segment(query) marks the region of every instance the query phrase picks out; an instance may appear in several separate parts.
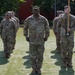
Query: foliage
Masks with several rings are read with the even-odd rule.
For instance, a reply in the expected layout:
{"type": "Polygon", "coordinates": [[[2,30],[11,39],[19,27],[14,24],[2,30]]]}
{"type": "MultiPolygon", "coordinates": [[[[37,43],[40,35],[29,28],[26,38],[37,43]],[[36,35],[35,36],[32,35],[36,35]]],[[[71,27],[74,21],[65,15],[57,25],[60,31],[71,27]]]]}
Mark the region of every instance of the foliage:
{"type": "MultiPolygon", "coordinates": [[[[62,9],[63,10],[65,5],[68,5],[68,0],[57,0],[57,10],[61,10],[62,9]]],[[[74,6],[75,8],[75,0],[73,1],[71,0],[70,3],[71,9],[72,9],[71,13],[75,15],[75,11],[74,13],[75,9],[74,6]]]]}
{"type": "Polygon", "coordinates": [[[0,0],[0,15],[6,14],[5,13],[5,12],[10,10],[11,12],[11,10],[16,11],[18,10],[20,3],[21,2],[26,0],[0,0]]]}
{"type": "MultiPolygon", "coordinates": [[[[34,1],[33,5],[37,5],[40,6],[41,11],[42,11],[49,15],[49,13],[50,13],[52,9],[56,9],[54,8],[55,2],[54,4],[55,0],[34,0],[34,1]]],[[[68,3],[68,0],[56,0],[57,4],[57,10],[63,10],[65,5],[69,4],[68,3]]],[[[75,11],[74,13],[75,9],[74,6],[75,8],[75,0],[74,1],[74,3],[72,0],[70,1],[71,3],[70,2],[72,11],[71,13],[75,15],[75,11]]]]}
{"type": "Polygon", "coordinates": [[[34,0],[34,1],[33,5],[37,5],[40,6],[41,11],[47,14],[50,14],[51,8],[52,10],[53,0],[34,0]]]}

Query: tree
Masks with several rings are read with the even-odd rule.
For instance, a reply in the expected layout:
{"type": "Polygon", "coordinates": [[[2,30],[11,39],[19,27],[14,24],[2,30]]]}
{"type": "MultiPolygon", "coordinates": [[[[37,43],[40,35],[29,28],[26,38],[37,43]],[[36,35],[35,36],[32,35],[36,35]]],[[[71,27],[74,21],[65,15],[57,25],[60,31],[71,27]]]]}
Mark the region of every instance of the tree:
{"type": "MultiPolygon", "coordinates": [[[[68,0],[57,0],[57,10],[63,10],[65,5],[68,5],[68,0]]],[[[74,13],[75,9],[74,6],[75,8],[75,0],[74,1],[74,3],[72,0],[70,1],[71,3],[70,4],[72,12],[71,10],[71,12],[74,16],[75,15],[75,11],[74,13]]]]}
{"type": "Polygon", "coordinates": [[[0,0],[0,15],[2,15],[6,13],[4,12],[11,11],[12,10],[16,12],[18,9],[21,1],[26,1],[24,0],[0,0]]]}
{"type": "Polygon", "coordinates": [[[49,21],[51,27],[52,25],[52,20],[50,20],[50,16],[52,19],[53,18],[53,14],[52,16],[52,18],[50,14],[51,11],[52,13],[53,7],[53,2],[55,1],[51,0],[34,0],[33,5],[34,7],[34,5],[38,5],[39,6],[42,13],[49,21]]]}
{"type": "MultiPolygon", "coordinates": [[[[45,13],[49,14],[49,13],[52,9],[56,9],[54,7],[54,2],[55,0],[40,0],[34,0],[33,5],[37,5],[40,6],[41,11],[45,12],[45,13]]],[[[55,1],[57,1],[57,10],[63,10],[64,8],[64,6],[68,4],[68,0],[57,0],[55,1]]],[[[75,15],[75,11],[74,13],[75,10],[74,6],[75,8],[75,0],[74,1],[74,2],[71,0],[71,9],[72,9],[71,13],[75,15]]]]}
{"type": "Polygon", "coordinates": [[[50,13],[53,7],[53,0],[34,0],[33,5],[34,7],[34,5],[38,5],[40,8],[42,13],[43,11],[47,16],[51,14],[50,13]]]}

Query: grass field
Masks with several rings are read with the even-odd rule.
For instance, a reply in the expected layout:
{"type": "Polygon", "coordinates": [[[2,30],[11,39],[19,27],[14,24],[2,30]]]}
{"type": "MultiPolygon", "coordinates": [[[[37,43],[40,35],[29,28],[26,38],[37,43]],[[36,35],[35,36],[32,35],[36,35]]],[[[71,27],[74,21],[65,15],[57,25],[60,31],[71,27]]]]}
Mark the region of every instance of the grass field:
{"type": "MultiPolygon", "coordinates": [[[[29,45],[27,41],[26,43],[25,37],[23,35],[23,30],[21,27],[18,32],[16,40],[16,44],[14,52],[12,53],[10,58],[8,60],[5,58],[4,57],[3,48],[3,44],[1,38],[0,41],[0,75],[29,75],[31,72],[32,71],[30,63],[29,52],[29,45]]],[[[52,30],[51,31],[50,36],[48,40],[45,44],[45,46],[44,59],[43,63],[41,71],[42,69],[42,75],[75,75],[75,53],[73,53],[73,66],[72,70],[71,68],[66,69],[61,67],[63,65],[62,62],[60,54],[57,54],[55,51],[56,45],[55,41],[55,37],[52,30]]],[[[75,47],[74,50],[75,52],[75,47]]]]}

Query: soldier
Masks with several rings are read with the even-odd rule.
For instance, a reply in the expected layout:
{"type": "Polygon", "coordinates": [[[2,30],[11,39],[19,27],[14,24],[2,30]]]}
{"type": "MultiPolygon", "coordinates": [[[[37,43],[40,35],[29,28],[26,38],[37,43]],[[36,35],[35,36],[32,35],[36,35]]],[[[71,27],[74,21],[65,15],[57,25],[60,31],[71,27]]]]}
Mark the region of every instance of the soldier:
{"type": "Polygon", "coordinates": [[[54,18],[53,23],[53,31],[55,35],[56,39],[56,44],[57,46],[56,50],[59,54],[61,51],[61,47],[60,42],[61,44],[60,39],[60,30],[59,33],[57,29],[58,25],[57,27],[58,20],[59,20],[61,15],[63,12],[64,11],[60,10],[58,11],[57,12],[57,17],[54,18]]]}
{"type": "Polygon", "coordinates": [[[10,56],[10,54],[13,48],[12,44],[13,42],[13,36],[14,36],[16,31],[15,26],[14,20],[13,22],[10,18],[10,14],[8,13],[6,13],[5,16],[5,18],[1,21],[0,30],[1,37],[4,45],[4,51],[6,58],[9,58],[10,56]]]}
{"type": "Polygon", "coordinates": [[[16,32],[17,32],[20,26],[19,24],[19,20],[16,16],[15,18],[15,12],[13,11],[11,11],[11,15],[12,19],[15,19],[16,21],[16,32]]]}
{"type": "Polygon", "coordinates": [[[33,14],[27,18],[24,22],[24,26],[25,24],[24,29],[24,35],[26,38],[26,39],[29,43],[29,48],[31,60],[32,68],[33,69],[32,72],[34,75],[36,73],[41,74],[41,70],[43,59],[44,46],[45,40],[46,42],[49,36],[49,25],[48,21],[44,16],[40,15],[40,10],[38,6],[34,6],[32,10],[33,14]]]}
{"type": "MultiPolygon", "coordinates": [[[[15,15],[14,11],[8,11],[9,15],[10,13],[10,18],[15,22],[16,32],[17,35],[17,32],[19,28],[19,20],[16,16],[15,18],[15,15]]],[[[16,37],[16,35],[15,35],[13,39],[13,51],[15,49],[16,37]]]]}
{"type": "Polygon", "coordinates": [[[72,67],[72,59],[74,44],[74,36],[75,22],[75,16],[74,16],[70,14],[69,14],[71,10],[70,7],[71,6],[65,6],[64,9],[64,13],[61,17],[58,23],[58,26],[59,30],[58,28],[59,32],[61,28],[60,36],[61,34],[61,39],[62,53],[61,51],[63,61],[64,63],[64,67],[72,67]],[[69,20],[69,21],[68,22],[68,20],[69,20]]]}

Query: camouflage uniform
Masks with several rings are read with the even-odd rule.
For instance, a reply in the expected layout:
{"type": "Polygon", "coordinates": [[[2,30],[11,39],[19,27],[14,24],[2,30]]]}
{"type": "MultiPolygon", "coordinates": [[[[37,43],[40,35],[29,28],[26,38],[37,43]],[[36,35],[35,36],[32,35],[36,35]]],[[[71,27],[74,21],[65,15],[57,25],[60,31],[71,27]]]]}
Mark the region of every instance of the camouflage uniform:
{"type": "Polygon", "coordinates": [[[60,52],[61,47],[60,46],[60,30],[58,33],[57,29],[58,25],[57,27],[58,20],[59,22],[60,17],[55,17],[53,21],[53,29],[56,39],[56,44],[57,46],[56,51],[59,52],[60,52]]]}
{"type": "Polygon", "coordinates": [[[47,38],[49,37],[49,24],[46,18],[40,15],[37,19],[32,15],[30,16],[24,21],[24,26],[25,24],[24,29],[24,36],[28,37],[29,35],[29,48],[31,60],[32,64],[31,62],[32,65],[32,68],[35,69],[40,69],[42,66],[43,59],[44,45],[44,37],[47,38]],[[28,31],[29,28],[29,33],[28,31]]]}
{"type": "Polygon", "coordinates": [[[3,19],[1,22],[0,28],[1,32],[0,30],[2,40],[4,45],[4,50],[6,57],[8,54],[9,56],[13,48],[12,43],[13,45],[13,38],[15,35],[15,24],[10,18],[9,20],[3,19]]]}
{"type": "Polygon", "coordinates": [[[14,16],[14,17],[11,18],[14,20],[15,20],[16,25],[15,23],[16,27],[16,32],[17,32],[20,26],[19,25],[19,19],[18,18],[14,16]]]}
{"type": "MultiPolygon", "coordinates": [[[[10,13],[10,17],[15,23],[16,33],[17,35],[17,32],[19,28],[19,19],[16,17],[15,17],[13,13],[15,12],[12,11],[8,11],[9,15],[10,13]]],[[[15,35],[13,39],[13,51],[15,49],[16,37],[16,35],[15,35]]]]}
{"type": "Polygon", "coordinates": [[[59,30],[58,28],[59,32],[61,29],[60,36],[61,34],[61,39],[62,53],[62,58],[65,65],[73,66],[72,65],[72,57],[74,45],[74,36],[75,22],[75,16],[74,16],[70,14],[70,26],[69,26],[71,30],[70,33],[70,35],[68,36],[66,36],[67,27],[67,23],[68,19],[67,21],[68,15],[64,13],[61,18],[58,24],[59,30]]]}
{"type": "MultiPolygon", "coordinates": [[[[19,19],[18,18],[14,16],[15,17],[10,18],[15,22],[16,33],[17,35],[17,32],[19,28],[19,19]]],[[[13,39],[13,48],[15,48],[16,40],[16,35],[15,35],[13,39]]]]}
{"type": "Polygon", "coordinates": [[[56,39],[56,43],[57,47],[56,50],[57,52],[61,52],[61,46],[60,35],[60,31],[58,32],[57,28],[58,30],[57,26],[58,28],[57,24],[60,18],[63,13],[63,11],[62,10],[58,10],[57,13],[57,17],[54,18],[53,23],[53,31],[55,35],[56,39]]]}

